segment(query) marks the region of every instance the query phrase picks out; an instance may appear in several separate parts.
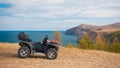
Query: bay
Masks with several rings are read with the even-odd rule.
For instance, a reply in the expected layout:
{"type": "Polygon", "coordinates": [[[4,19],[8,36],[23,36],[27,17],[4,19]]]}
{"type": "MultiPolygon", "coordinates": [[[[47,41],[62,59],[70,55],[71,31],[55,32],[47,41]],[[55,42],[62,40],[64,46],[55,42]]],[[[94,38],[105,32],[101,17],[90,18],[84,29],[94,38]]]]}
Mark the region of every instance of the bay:
{"type": "MultiPolygon", "coordinates": [[[[19,40],[18,39],[18,33],[20,32],[24,32],[28,34],[30,39],[32,39],[33,42],[41,42],[45,36],[46,35],[48,35],[49,39],[54,39],[54,34],[53,36],[54,32],[55,31],[0,31],[0,42],[14,43],[17,43],[21,41],[19,40]]],[[[75,44],[77,44],[76,40],[77,42],[77,37],[75,36],[65,35],[65,31],[60,31],[62,35],[62,45],[65,46],[65,45],[70,43],[75,44]]]]}

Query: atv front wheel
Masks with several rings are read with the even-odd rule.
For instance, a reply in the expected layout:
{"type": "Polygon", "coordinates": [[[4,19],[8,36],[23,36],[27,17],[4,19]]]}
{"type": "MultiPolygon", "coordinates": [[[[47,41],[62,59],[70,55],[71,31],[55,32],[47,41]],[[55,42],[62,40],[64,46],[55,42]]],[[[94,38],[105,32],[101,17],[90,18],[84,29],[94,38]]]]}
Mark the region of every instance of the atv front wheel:
{"type": "Polygon", "coordinates": [[[23,58],[29,57],[30,55],[30,49],[27,47],[23,46],[19,48],[18,51],[18,57],[23,58]]]}
{"type": "Polygon", "coordinates": [[[48,59],[56,59],[58,54],[57,55],[57,51],[53,48],[51,48],[47,50],[46,57],[48,59]]]}

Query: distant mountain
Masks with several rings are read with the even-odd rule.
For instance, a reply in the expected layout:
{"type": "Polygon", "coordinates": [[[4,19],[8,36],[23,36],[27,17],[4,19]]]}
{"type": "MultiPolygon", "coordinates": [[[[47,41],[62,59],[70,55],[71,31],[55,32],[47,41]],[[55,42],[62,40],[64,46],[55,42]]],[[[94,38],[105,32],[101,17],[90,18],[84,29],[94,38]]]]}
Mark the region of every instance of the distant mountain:
{"type": "Polygon", "coordinates": [[[82,24],[80,25],[67,30],[65,33],[67,35],[74,35],[79,37],[77,38],[81,38],[85,33],[88,33],[90,35],[91,39],[95,40],[93,39],[95,39],[97,35],[99,35],[103,38],[109,37],[107,36],[111,34],[111,33],[114,34],[114,32],[120,31],[120,22],[118,22],[116,23],[102,26],[97,26],[85,24],[82,24]]]}
{"type": "Polygon", "coordinates": [[[116,31],[120,30],[120,22],[112,24],[101,26],[96,26],[92,25],[82,24],[78,26],[77,27],[77,28],[81,28],[90,29],[96,31],[100,31],[107,32],[105,31],[110,32],[108,31],[112,32],[110,31],[116,31]]]}

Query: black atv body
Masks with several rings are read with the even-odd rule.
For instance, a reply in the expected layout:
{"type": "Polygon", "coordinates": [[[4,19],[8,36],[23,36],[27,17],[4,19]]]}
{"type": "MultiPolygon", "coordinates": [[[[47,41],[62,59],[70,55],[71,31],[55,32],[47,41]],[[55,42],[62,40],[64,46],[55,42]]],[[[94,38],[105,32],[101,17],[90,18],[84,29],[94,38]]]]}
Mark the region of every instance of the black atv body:
{"type": "Polygon", "coordinates": [[[31,42],[33,41],[29,39],[28,36],[29,35],[27,35],[23,32],[22,32],[18,34],[18,39],[22,41],[18,44],[21,46],[18,50],[18,55],[20,58],[24,58],[28,57],[32,54],[38,53],[42,53],[45,54],[47,59],[53,59],[57,58],[58,52],[58,47],[57,43],[52,42],[48,41],[47,42],[43,44],[42,42],[31,42]]]}

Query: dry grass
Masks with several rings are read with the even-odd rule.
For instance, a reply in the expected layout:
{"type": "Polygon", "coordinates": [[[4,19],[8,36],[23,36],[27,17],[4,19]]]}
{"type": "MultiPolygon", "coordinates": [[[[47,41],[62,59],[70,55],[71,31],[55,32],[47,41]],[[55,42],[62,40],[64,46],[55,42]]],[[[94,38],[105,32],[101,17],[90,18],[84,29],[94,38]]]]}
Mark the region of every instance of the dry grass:
{"type": "Polygon", "coordinates": [[[58,58],[54,60],[48,60],[43,57],[45,56],[41,54],[37,54],[34,56],[28,57],[30,58],[22,59],[17,57],[17,49],[19,48],[18,44],[2,43],[0,43],[0,68],[120,68],[120,54],[106,52],[102,51],[88,50],[84,50],[73,48],[66,48],[60,47],[59,54],[58,58]]]}

